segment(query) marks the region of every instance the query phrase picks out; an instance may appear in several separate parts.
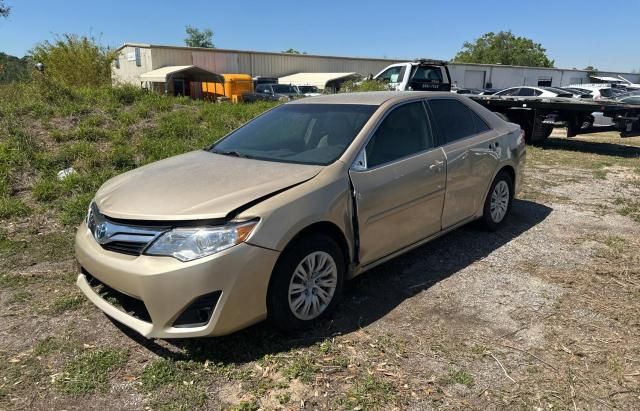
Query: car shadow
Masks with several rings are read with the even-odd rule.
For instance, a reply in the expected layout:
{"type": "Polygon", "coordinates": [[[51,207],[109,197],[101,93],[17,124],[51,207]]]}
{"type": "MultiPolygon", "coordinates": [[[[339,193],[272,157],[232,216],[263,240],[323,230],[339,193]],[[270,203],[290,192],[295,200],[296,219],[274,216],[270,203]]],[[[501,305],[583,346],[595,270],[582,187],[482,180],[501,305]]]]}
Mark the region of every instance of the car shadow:
{"type": "Polygon", "coordinates": [[[368,325],[385,316],[405,300],[421,292],[483,258],[541,222],[549,215],[552,209],[541,204],[523,200],[515,200],[509,220],[505,226],[493,233],[485,231],[472,224],[465,226],[375,268],[349,282],[345,290],[342,301],[332,316],[310,331],[293,335],[284,335],[265,322],[256,325],[228,336],[209,338],[163,340],[146,339],[128,328],[113,321],[120,330],[142,346],[160,356],[177,360],[208,361],[239,364],[255,360],[269,354],[274,354],[296,348],[310,346],[328,337],[350,333],[368,325]]]}
{"type": "Polygon", "coordinates": [[[640,147],[632,146],[623,144],[623,140],[621,137],[621,144],[605,142],[599,142],[578,140],[569,138],[556,138],[550,137],[536,144],[537,147],[543,149],[559,149],[568,151],[572,151],[591,154],[596,154],[614,156],[626,158],[640,158],[640,147]]]}

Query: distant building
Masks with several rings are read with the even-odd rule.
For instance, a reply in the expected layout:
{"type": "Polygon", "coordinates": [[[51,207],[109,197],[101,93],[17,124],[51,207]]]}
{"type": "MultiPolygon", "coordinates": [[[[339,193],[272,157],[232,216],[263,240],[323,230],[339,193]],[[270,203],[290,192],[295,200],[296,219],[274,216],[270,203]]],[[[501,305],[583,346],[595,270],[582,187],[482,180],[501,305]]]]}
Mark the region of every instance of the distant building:
{"type": "MultiPolygon", "coordinates": [[[[131,43],[127,43],[117,49],[118,56],[113,66],[112,77],[114,83],[128,83],[172,94],[188,95],[193,83],[220,80],[220,74],[242,73],[257,77],[279,78],[300,73],[358,73],[364,76],[376,74],[388,65],[406,60],[392,59],[328,56],[201,48],[197,48],[131,43]]],[[[450,64],[450,70],[455,86],[467,88],[503,88],[520,85],[541,85],[564,86],[571,84],[590,83],[589,72],[582,70],[475,64],[450,64]]],[[[605,72],[599,72],[599,75],[614,77],[621,75],[633,82],[640,82],[640,74],[605,72]]]]}

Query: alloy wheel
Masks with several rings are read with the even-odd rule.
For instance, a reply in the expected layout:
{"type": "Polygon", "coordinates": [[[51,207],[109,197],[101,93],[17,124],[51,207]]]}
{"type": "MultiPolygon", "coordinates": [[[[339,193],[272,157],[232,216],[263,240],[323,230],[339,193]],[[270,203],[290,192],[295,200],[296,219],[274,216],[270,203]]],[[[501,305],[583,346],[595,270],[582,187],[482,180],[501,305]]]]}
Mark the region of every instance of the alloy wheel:
{"type": "Polygon", "coordinates": [[[317,318],[328,307],[332,300],[335,293],[338,282],[338,270],[335,262],[333,258],[329,253],[322,251],[315,251],[303,258],[296,268],[290,281],[288,294],[289,306],[292,312],[296,318],[307,321],[317,318]]]}
{"type": "Polygon", "coordinates": [[[496,223],[500,223],[504,218],[507,212],[509,203],[510,196],[509,187],[506,181],[500,180],[495,186],[491,196],[490,211],[492,220],[496,223]]]}

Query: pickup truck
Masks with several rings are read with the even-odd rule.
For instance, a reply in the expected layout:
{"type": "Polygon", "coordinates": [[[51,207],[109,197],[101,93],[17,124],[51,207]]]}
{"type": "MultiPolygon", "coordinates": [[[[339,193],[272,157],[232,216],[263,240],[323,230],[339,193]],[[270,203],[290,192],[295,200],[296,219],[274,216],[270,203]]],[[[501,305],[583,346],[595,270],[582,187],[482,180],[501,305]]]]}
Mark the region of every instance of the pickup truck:
{"type": "Polygon", "coordinates": [[[410,62],[396,63],[389,66],[372,78],[387,83],[390,90],[405,91],[413,90],[418,91],[451,91],[451,78],[446,61],[421,59],[410,62]]]}
{"type": "Polygon", "coordinates": [[[287,84],[257,84],[254,92],[245,93],[242,95],[244,102],[267,101],[288,101],[297,98],[301,96],[298,92],[295,87],[287,84]]]}

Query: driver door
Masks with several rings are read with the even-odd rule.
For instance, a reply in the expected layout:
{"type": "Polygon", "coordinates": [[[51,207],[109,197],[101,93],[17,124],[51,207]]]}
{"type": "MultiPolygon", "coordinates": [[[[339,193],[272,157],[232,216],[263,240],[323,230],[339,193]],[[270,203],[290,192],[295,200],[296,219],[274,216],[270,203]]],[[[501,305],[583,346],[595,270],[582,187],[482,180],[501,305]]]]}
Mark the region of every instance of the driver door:
{"type": "Polygon", "coordinates": [[[354,188],[360,244],[360,263],[366,265],[440,231],[446,180],[446,158],[442,148],[434,148],[434,142],[424,105],[420,100],[397,106],[387,115],[361,153],[357,162],[349,173],[354,188]]]}

